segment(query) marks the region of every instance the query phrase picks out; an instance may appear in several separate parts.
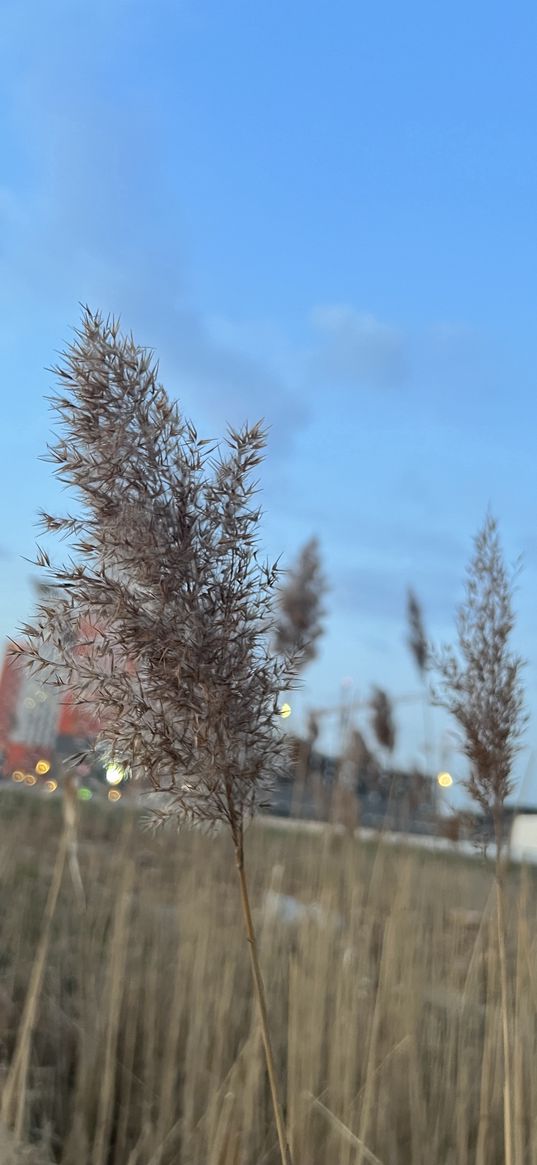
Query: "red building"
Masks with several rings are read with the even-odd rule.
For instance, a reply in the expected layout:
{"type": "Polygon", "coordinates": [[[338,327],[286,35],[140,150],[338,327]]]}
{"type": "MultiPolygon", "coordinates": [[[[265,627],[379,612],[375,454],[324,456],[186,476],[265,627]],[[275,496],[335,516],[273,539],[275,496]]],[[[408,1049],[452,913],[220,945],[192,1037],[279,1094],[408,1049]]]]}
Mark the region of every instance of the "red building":
{"type": "Polygon", "coordinates": [[[95,735],[97,728],[95,721],[81,708],[75,705],[69,693],[43,682],[43,673],[32,674],[22,661],[10,655],[6,649],[0,675],[0,758],[3,777],[11,777],[14,771],[33,771],[40,759],[52,764],[59,739],[65,744],[72,738],[74,751],[80,738],[87,739],[95,735]]]}

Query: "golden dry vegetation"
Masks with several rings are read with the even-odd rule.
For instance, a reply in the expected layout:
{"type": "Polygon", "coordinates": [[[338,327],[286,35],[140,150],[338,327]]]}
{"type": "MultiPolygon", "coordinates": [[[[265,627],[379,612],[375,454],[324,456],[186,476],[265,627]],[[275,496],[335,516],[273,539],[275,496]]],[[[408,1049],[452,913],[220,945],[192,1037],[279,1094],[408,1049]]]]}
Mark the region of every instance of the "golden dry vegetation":
{"type": "MultiPolygon", "coordinates": [[[[503,1159],[501,1042],[498,963],[491,871],[485,863],[360,843],[331,832],[311,837],[263,824],[250,828],[247,855],[278,1066],[283,1085],[294,1165],[475,1165],[500,1165],[503,1159]]],[[[22,1146],[3,1145],[2,1161],[70,1165],[276,1165],[278,1154],[229,838],[170,833],[155,838],[141,831],[139,819],[130,810],[83,805],[79,861],[87,900],[85,912],[66,870],[56,911],[28,1067],[17,1088],[23,1123],[22,1146]]],[[[60,805],[6,792],[0,803],[0,1052],[3,1078],[13,1055],[19,1021],[35,957],[61,829],[60,805]]],[[[509,956],[513,1055],[516,1165],[537,1161],[537,936],[535,887],[531,873],[513,870],[509,883],[509,956]]]]}

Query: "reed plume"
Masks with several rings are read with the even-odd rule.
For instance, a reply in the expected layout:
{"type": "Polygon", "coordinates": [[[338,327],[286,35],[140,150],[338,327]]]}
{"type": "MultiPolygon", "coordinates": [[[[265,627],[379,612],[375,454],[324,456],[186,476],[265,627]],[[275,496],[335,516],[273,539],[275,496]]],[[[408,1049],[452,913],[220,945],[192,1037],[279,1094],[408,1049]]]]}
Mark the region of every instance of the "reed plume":
{"type": "Polygon", "coordinates": [[[393,716],[393,709],[391,700],[385,690],[379,687],[374,687],[370,703],[371,711],[371,725],[378,744],[388,753],[392,753],[395,747],[396,737],[396,731],[393,716]]]}
{"type": "Polygon", "coordinates": [[[120,333],[119,323],[84,309],[81,327],[55,371],[60,389],[50,400],[62,433],[48,449],[57,476],[76,495],[77,516],[41,515],[43,530],[61,535],[72,547],[68,562],[53,566],[48,553],[40,548],[36,564],[44,569],[56,598],[40,603],[34,623],[24,627],[23,657],[50,682],[67,686],[76,702],[89,707],[99,727],[97,742],[109,762],[125,767],[146,788],[159,795],[154,821],[229,828],[233,845],[282,1163],[288,1165],[290,1158],[270,1039],[265,998],[245,874],[244,835],[246,822],[267,799],[273,780],[286,766],[286,741],[279,728],[279,694],[293,685],[297,661],[273,653],[274,603],[280,572],[259,557],[258,534],[261,512],[255,503],[257,485],[251,475],[263,458],[265,435],[260,424],[229,431],[223,449],[199,437],[192,423],[183,418],[158,381],[158,367],[151,353],[120,333]]]}
{"type": "Polygon", "coordinates": [[[458,724],[461,748],[470,766],[466,786],[472,798],[493,821],[496,844],[496,862],[495,869],[497,930],[500,976],[504,1081],[504,1145],[506,1165],[512,1165],[514,1149],[510,998],[506,944],[506,919],[504,858],[505,836],[505,801],[514,788],[513,764],[521,745],[521,736],[525,726],[524,693],[521,677],[524,661],[513,649],[511,643],[515,622],[513,603],[513,581],[506,567],[495,518],[489,513],[475,539],[473,556],[467,570],[465,596],[457,611],[457,648],[447,647],[435,656],[435,666],[438,676],[436,702],[448,710],[458,724]]]}
{"type": "Polygon", "coordinates": [[[408,637],[408,645],[422,680],[425,680],[429,658],[429,648],[424,625],[422,608],[413,590],[409,588],[407,594],[407,616],[409,632],[408,637]]]}
{"type": "Polygon", "coordinates": [[[324,596],[327,590],[327,584],[323,573],[318,538],[311,538],[300,551],[296,564],[288,573],[285,583],[280,589],[278,597],[278,615],[275,641],[276,649],[281,655],[295,651],[300,653],[300,666],[303,667],[318,655],[318,641],[324,630],[322,621],[325,613],[323,605],[324,596]]]}
{"type": "Polygon", "coordinates": [[[427,770],[433,782],[433,797],[436,802],[436,785],[432,771],[434,756],[434,751],[430,718],[430,694],[427,680],[430,662],[430,649],[425,627],[422,607],[414,591],[410,587],[407,592],[407,611],[408,633],[407,643],[422,682],[423,692],[424,751],[427,770]]]}

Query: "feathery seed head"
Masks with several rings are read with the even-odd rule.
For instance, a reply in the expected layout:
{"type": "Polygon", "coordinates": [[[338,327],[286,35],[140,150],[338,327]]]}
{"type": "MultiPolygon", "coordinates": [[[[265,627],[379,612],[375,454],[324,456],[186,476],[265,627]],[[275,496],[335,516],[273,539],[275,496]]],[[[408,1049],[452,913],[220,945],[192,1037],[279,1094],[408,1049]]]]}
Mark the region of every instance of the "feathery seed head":
{"type": "Polygon", "coordinates": [[[472,796],[486,812],[496,812],[512,790],[512,767],[527,719],[524,709],[524,693],[520,675],[525,662],[511,650],[510,642],[515,620],[513,608],[513,586],[504,562],[496,521],[489,513],[474,542],[474,553],[467,570],[466,595],[457,612],[458,643],[456,649],[448,647],[435,655],[435,669],[438,675],[438,688],[435,694],[435,702],[449,711],[459,725],[462,748],[469,762],[470,770],[467,786],[472,796]]]}
{"type": "Polygon", "coordinates": [[[416,663],[419,672],[423,679],[427,669],[429,657],[429,649],[423,621],[423,615],[420,603],[413,591],[409,588],[407,596],[407,614],[409,629],[408,645],[416,663]]]}
{"type": "Polygon", "coordinates": [[[391,753],[395,746],[396,735],[391,701],[385,690],[375,686],[371,700],[371,709],[372,713],[371,722],[376,739],[381,746],[391,753]]]}
{"type": "Polygon", "coordinates": [[[313,538],[302,548],[295,567],[288,572],[286,581],[279,591],[279,614],[276,629],[275,643],[277,652],[284,653],[296,652],[301,668],[317,656],[317,642],[323,631],[322,619],[324,615],[323,600],[327,587],[322,571],[318,540],[313,538]]]}
{"type": "Polygon", "coordinates": [[[36,564],[47,571],[47,588],[34,625],[27,627],[23,656],[34,669],[43,669],[48,682],[66,684],[78,702],[89,705],[102,728],[98,740],[115,762],[129,766],[133,775],[146,778],[153,790],[167,794],[166,816],[172,814],[189,823],[228,821],[237,836],[285,759],[285,741],[279,728],[278,697],[293,684],[296,668],[293,660],[270,653],[277,568],[259,561],[257,542],[260,511],[252,502],[256,489],[250,474],[262,459],[266,435],[259,424],[228,433],[224,453],[199,438],[193,425],[182,417],[157,380],[157,366],[150,353],[121,335],[118,322],[84,309],[80,328],[55,371],[61,387],[52,402],[62,433],[48,451],[57,476],[76,494],[77,517],[41,515],[41,525],[70,542],[72,557],[55,567],[41,550],[36,564]]]}

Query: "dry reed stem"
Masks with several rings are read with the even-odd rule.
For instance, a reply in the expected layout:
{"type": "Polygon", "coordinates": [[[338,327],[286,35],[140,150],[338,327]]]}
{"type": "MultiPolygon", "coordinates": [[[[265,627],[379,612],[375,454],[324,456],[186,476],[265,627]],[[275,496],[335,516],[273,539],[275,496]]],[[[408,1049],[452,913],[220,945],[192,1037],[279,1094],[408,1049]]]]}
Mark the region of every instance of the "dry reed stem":
{"type": "MultiPolygon", "coordinates": [[[[184,983],[179,976],[175,976],[170,1010],[167,1016],[166,1037],[161,1072],[161,1083],[158,1091],[159,1097],[159,1113],[157,1129],[158,1138],[163,1148],[171,1134],[171,1128],[177,1128],[177,1123],[174,1119],[174,1103],[177,1086],[177,1070],[179,1041],[182,1013],[182,1006],[185,987],[184,983]]],[[[159,1165],[163,1149],[162,1147],[154,1156],[154,1165],[159,1165]]],[[[179,966],[181,950],[177,949],[175,961],[179,966]]],[[[180,911],[178,911],[177,921],[179,934],[180,911]]]]}
{"type": "Polygon", "coordinates": [[[359,1151],[358,1161],[364,1158],[371,1165],[383,1165],[379,1158],[367,1147],[361,1139],[357,1136],[336,1116],[327,1107],[321,1100],[315,1097],[310,1094],[306,1094],[315,1108],[326,1116],[332,1126],[339,1132],[349,1145],[356,1147],[359,1151]]]}
{"type": "Polygon", "coordinates": [[[256,936],[251,911],[242,842],[236,848],[236,864],[239,880],[242,909],[246,935],[249,947],[253,981],[260,1022],[262,1039],[265,1057],[282,1165],[292,1165],[290,1149],[288,1144],[271,1041],[264,983],[259,961],[256,936]]]}
{"type": "Polygon", "coordinates": [[[485,1015],[485,1027],[481,1066],[480,1097],[476,1154],[476,1165],[487,1165],[490,1158],[489,1152],[492,1096],[493,1068],[497,1035],[495,1021],[495,1002],[496,974],[497,970],[493,956],[497,956],[497,949],[492,934],[492,926],[488,927],[487,967],[486,969],[487,981],[486,985],[488,1006],[485,1015]]]}
{"type": "Polygon", "coordinates": [[[122,1165],[126,1158],[128,1138],[128,1127],[133,1095],[133,1087],[135,1080],[135,1064],[136,1044],[139,1028],[139,1001],[137,991],[131,987],[131,980],[136,978],[136,972],[140,973],[140,957],[136,962],[132,955],[129,961],[129,977],[126,986],[125,1008],[130,1020],[126,1030],[122,1052],[120,1069],[122,1085],[120,1095],[120,1106],[115,1145],[114,1165],[122,1165]]]}
{"type": "Polygon", "coordinates": [[[522,1034],[524,1023],[529,1021],[525,975],[525,962],[524,955],[527,949],[527,914],[528,886],[527,871],[523,869],[517,915],[517,942],[515,984],[515,1001],[513,1051],[513,1084],[514,1122],[513,1137],[514,1165],[524,1165],[525,1119],[526,1103],[526,1087],[524,1053],[522,1034]]]}
{"type": "Polygon", "coordinates": [[[361,1146],[357,1159],[357,1165],[362,1165],[370,1120],[373,1100],[373,1086],[375,1074],[375,1063],[377,1052],[377,1043],[382,1012],[383,988],[387,964],[392,952],[392,927],[391,920],[387,923],[384,934],[379,972],[379,977],[370,1029],[366,1068],[366,1078],[360,1123],[360,1132],[359,1139],[361,1146]]]}
{"type": "Polygon", "coordinates": [[[67,854],[69,870],[79,907],[83,912],[86,907],[85,893],[81,875],[78,857],[78,823],[77,800],[77,783],[74,773],[68,771],[63,778],[63,804],[64,824],[67,840],[67,854]]]}
{"type": "Polygon", "coordinates": [[[110,1132],[112,1121],[112,1103],[115,1090],[115,1080],[117,1068],[117,1047],[127,954],[127,940],[131,897],[134,880],[134,868],[131,862],[127,860],[124,867],[123,876],[119,889],[111,946],[109,973],[109,986],[107,1002],[106,1037],[103,1073],[99,1101],[92,1159],[92,1165],[104,1165],[108,1158],[110,1132]]]}
{"type": "Polygon", "coordinates": [[[506,947],[505,898],[504,874],[503,869],[499,868],[496,875],[496,900],[497,934],[500,974],[500,996],[503,1062],[504,1141],[505,1165],[513,1165],[513,1135],[511,1049],[509,1017],[510,1012],[509,989],[506,947]]]}
{"type": "MultiPolygon", "coordinates": [[[[366,1088],[372,1096],[366,1146],[385,1165],[475,1165],[480,1117],[483,1165],[503,1165],[502,1038],[495,902],[488,912],[489,874],[485,865],[449,857],[399,853],[365,844],[331,850],[321,838],[266,826],[249,834],[253,902],[266,886],[319,910],[295,921],[261,909],[256,939],[272,1015],[271,1033],[276,1064],[288,1060],[286,1106],[291,1154],[300,1165],[357,1165],[358,1148],[303,1097],[311,1092],[358,1138],[366,1088]],[[374,1005],[380,1012],[375,1058],[368,1055],[374,1005]],[[463,919],[485,909],[490,916],[484,931],[463,919]],[[381,978],[382,938],[388,924],[393,935],[381,978]]],[[[130,845],[139,873],[127,935],[127,964],[113,1080],[110,1165],[125,1165],[137,1144],[138,1165],[147,1165],[155,1155],[160,1165],[274,1165],[278,1152],[256,1010],[249,987],[250,965],[239,956],[244,938],[227,838],[142,839],[137,834],[130,845]],[[165,1119],[159,1100],[172,1081],[175,1085],[165,1119]],[[175,1054],[168,1045],[168,1026],[175,1005],[175,1054]]],[[[83,918],[68,886],[56,911],[28,1075],[25,1124],[33,1138],[46,1123],[53,1129],[51,1165],[89,1165],[107,1053],[110,969],[114,960],[114,907],[128,854],[119,854],[116,811],[100,814],[93,803],[83,807],[85,842],[80,854],[88,907],[83,918]],[[76,1032],[71,1052],[58,1032],[57,1018],[62,1013],[76,1032]]],[[[0,1051],[15,1032],[41,927],[42,908],[35,907],[35,879],[41,880],[46,897],[50,876],[41,857],[57,805],[26,800],[18,823],[0,814],[0,852],[7,853],[0,913],[1,983],[14,1005],[6,1038],[0,1017],[0,1051]]],[[[537,1031],[532,1019],[536,999],[537,919],[531,893],[515,910],[517,890],[506,872],[508,959],[513,1008],[513,1086],[522,1077],[521,1119],[515,1111],[516,1165],[534,1162],[537,1130],[537,1031]]]]}
{"type": "Polygon", "coordinates": [[[60,839],[44,914],[41,934],[33,965],[13,1057],[3,1089],[0,1116],[1,1121],[9,1127],[14,1127],[16,1139],[22,1136],[23,1129],[28,1070],[32,1038],[35,1026],[51,935],[51,929],[62,881],[68,845],[68,835],[64,829],[60,839]]]}

